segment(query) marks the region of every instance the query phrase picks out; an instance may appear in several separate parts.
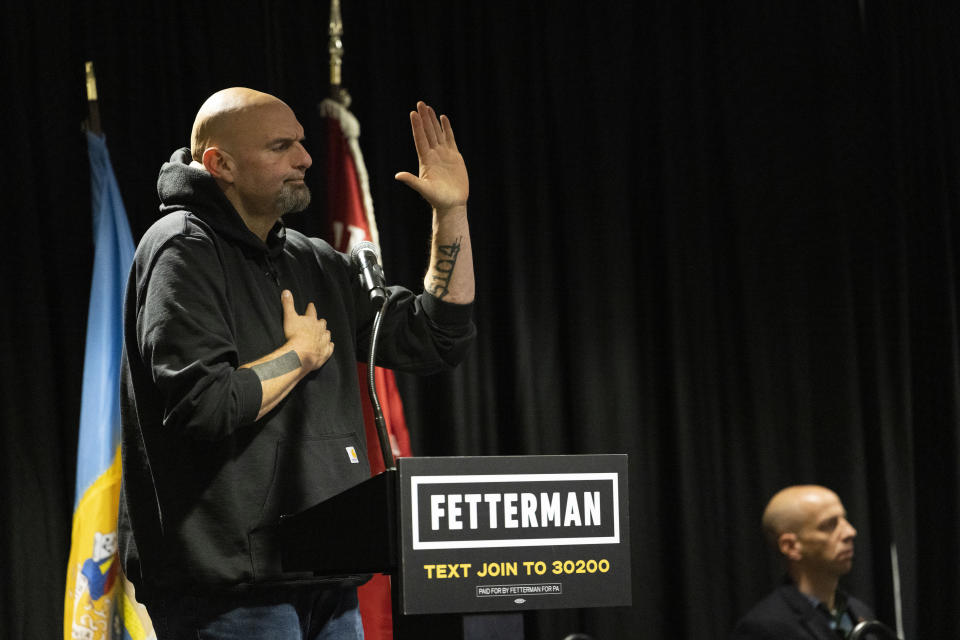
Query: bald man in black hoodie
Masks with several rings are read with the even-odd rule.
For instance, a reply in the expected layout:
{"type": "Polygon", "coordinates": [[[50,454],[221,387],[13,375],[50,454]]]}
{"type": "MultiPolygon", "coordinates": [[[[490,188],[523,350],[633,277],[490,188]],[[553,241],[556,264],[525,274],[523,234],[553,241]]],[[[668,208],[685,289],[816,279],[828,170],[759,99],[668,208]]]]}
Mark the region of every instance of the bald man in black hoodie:
{"type": "MultiPolygon", "coordinates": [[[[151,614],[159,639],[189,637],[297,639],[362,638],[355,583],[324,584],[311,575],[284,573],[280,565],[277,528],[278,516],[308,507],[369,477],[356,362],[366,359],[372,320],[377,310],[355,276],[349,257],[282,225],[282,215],[305,208],[311,197],[303,179],[312,161],[303,145],[304,131],[290,107],[275,97],[246,88],[230,88],[211,95],[198,112],[188,149],[179,150],[161,169],[158,185],[164,216],[147,231],[138,247],[127,286],[122,384],[123,482],[118,530],[122,566],[151,614]]],[[[427,374],[457,365],[476,333],[471,319],[474,283],[467,214],[468,178],[448,119],[421,102],[409,117],[419,161],[419,176],[401,171],[396,178],[418,191],[433,207],[433,245],[422,294],[390,286],[390,307],[381,329],[379,360],[387,367],[427,374]]]]}

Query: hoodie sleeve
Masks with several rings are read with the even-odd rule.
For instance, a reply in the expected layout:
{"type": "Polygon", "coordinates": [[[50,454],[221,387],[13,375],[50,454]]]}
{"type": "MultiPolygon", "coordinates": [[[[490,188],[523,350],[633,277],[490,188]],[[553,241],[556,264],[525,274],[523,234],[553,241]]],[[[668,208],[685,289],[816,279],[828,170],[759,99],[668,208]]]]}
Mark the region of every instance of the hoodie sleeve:
{"type": "MultiPolygon", "coordinates": [[[[435,373],[455,367],[463,360],[476,335],[476,329],[472,319],[473,304],[462,305],[446,303],[426,292],[416,295],[407,289],[395,286],[389,288],[389,305],[381,325],[377,349],[377,363],[385,367],[422,375],[435,373]]],[[[366,313],[360,315],[370,320],[361,326],[358,338],[358,357],[365,361],[368,357],[373,322],[376,311],[365,299],[365,292],[361,292],[360,305],[366,308],[366,313]]]]}
{"type": "Polygon", "coordinates": [[[215,248],[208,238],[197,235],[181,235],[168,240],[152,254],[139,277],[137,292],[138,303],[136,323],[137,343],[145,366],[160,397],[163,429],[199,440],[216,440],[230,435],[234,430],[255,420],[261,404],[262,391],[259,379],[250,369],[241,369],[235,339],[236,332],[226,296],[225,277],[215,248]]]}
{"type": "MultiPolygon", "coordinates": [[[[378,336],[377,365],[419,375],[431,374],[450,369],[462,361],[476,336],[476,328],[472,320],[473,304],[453,304],[445,302],[425,292],[418,295],[403,287],[392,286],[388,288],[389,302],[378,336]]],[[[376,305],[369,300],[369,295],[358,278],[350,257],[335,250],[323,241],[313,238],[311,242],[322,270],[339,280],[341,288],[353,302],[352,316],[356,332],[356,359],[364,362],[368,360],[371,335],[377,310],[376,305]]]]}

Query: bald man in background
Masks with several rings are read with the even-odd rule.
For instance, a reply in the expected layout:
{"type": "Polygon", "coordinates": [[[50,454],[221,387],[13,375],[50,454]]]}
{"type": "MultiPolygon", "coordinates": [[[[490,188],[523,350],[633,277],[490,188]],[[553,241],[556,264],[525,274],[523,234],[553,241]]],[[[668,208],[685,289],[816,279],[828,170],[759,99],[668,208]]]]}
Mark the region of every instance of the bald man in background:
{"type": "MultiPolygon", "coordinates": [[[[304,130],[291,109],[275,96],[236,86],[213,94],[197,112],[189,149],[179,149],[161,169],[158,184],[162,215],[138,244],[126,291],[121,393],[123,477],[118,529],[121,563],[151,615],[159,640],[182,638],[307,639],[362,638],[355,582],[323,582],[311,574],[283,572],[280,561],[278,517],[310,506],[370,477],[356,365],[367,358],[375,307],[347,255],[284,226],[282,216],[306,208],[311,197],[303,178],[312,161],[304,146],[304,130]]],[[[409,118],[419,162],[419,176],[400,171],[395,177],[420,193],[433,208],[433,242],[422,293],[390,286],[390,304],[380,329],[378,364],[411,372],[434,373],[459,364],[475,334],[472,316],[474,281],[467,215],[468,177],[448,119],[421,102],[409,118]]]]}
{"type": "Polygon", "coordinates": [[[873,619],[873,613],[863,602],[848,595],[838,588],[839,579],[851,570],[854,554],[854,542],[857,532],[848,520],[846,512],[838,496],[830,489],[814,485],[799,485],[785,488],[774,495],[766,507],[762,520],[764,533],[772,547],[784,558],[787,574],[784,583],[756,605],[739,621],[732,635],[733,640],[834,640],[847,637],[858,622],[873,619]]]}

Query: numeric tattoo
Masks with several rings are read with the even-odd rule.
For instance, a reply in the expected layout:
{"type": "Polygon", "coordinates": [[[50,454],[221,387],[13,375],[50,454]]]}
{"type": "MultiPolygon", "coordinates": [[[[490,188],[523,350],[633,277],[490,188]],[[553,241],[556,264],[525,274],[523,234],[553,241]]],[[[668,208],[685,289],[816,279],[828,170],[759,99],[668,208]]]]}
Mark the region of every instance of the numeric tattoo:
{"type": "Polygon", "coordinates": [[[460,253],[462,236],[456,239],[452,244],[438,246],[438,257],[432,268],[431,283],[427,289],[429,293],[442,300],[449,292],[449,286],[456,263],[460,253]]]}

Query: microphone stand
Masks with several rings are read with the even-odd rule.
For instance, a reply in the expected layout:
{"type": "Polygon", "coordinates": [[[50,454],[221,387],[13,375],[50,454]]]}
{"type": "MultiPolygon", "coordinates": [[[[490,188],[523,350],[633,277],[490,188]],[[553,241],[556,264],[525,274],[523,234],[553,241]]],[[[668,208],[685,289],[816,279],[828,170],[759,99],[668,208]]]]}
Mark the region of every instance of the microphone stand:
{"type": "Polygon", "coordinates": [[[383,413],[378,398],[375,382],[375,356],[380,327],[385,312],[390,300],[389,296],[386,296],[374,319],[371,337],[368,364],[368,392],[372,407],[384,465],[386,470],[395,470],[396,466],[383,413]]]}

